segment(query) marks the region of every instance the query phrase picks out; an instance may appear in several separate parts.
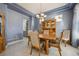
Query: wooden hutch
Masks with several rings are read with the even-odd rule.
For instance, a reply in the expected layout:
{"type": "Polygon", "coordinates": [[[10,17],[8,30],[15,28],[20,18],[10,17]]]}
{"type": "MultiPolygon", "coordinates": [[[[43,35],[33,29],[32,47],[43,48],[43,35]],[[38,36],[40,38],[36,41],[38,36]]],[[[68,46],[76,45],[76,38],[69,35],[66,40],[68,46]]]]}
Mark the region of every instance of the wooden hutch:
{"type": "Polygon", "coordinates": [[[55,39],[56,37],[56,19],[48,19],[50,20],[46,20],[42,22],[41,27],[42,32],[43,34],[46,29],[49,33],[48,32],[49,35],[54,37],[55,39]]]}

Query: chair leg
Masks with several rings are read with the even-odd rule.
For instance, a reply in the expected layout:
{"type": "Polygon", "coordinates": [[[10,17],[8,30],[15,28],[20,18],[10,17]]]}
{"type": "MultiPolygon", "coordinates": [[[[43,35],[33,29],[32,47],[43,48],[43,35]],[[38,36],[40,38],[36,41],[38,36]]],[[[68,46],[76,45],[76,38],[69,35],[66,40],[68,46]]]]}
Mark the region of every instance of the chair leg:
{"type": "Polygon", "coordinates": [[[62,56],[61,53],[61,49],[59,47],[58,49],[60,56],[62,56]]]}
{"type": "Polygon", "coordinates": [[[61,50],[60,45],[58,49],[60,56],[63,56],[61,54],[61,50]]]}
{"type": "Polygon", "coordinates": [[[28,47],[29,45],[29,40],[28,42],[28,47]]]}
{"type": "Polygon", "coordinates": [[[32,49],[33,47],[31,41],[30,44],[31,48],[30,55],[32,55],[32,49]]]}
{"type": "Polygon", "coordinates": [[[40,55],[40,48],[39,50],[39,57],[40,55]]]}
{"type": "Polygon", "coordinates": [[[32,46],[31,48],[30,55],[32,55],[32,46]]]}
{"type": "Polygon", "coordinates": [[[45,45],[46,49],[46,53],[48,56],[49,50],[49,44],[48,46],[49,42],[50,41],[46,40],[46,47],[45,45]]]}
{"type": "Polygon", "coordinates": [[[65,48],[66,46],[66,40],[65,42],[65,48]]]}
{"type": "Polygon", "coordinates": [[[59,47],[60,52],[61,50],[61,48],[59,47]]]}
{"type": "Polygon", "coordinates": [[[30,41],[31,40],[29,35],[28,37],[27,35],[28,41],[28,46],[30,41]]]}
{"type": "Polygon", "coordinates": [[[28,43],[28,47],[31,41],[29,39],[28,43]]]}

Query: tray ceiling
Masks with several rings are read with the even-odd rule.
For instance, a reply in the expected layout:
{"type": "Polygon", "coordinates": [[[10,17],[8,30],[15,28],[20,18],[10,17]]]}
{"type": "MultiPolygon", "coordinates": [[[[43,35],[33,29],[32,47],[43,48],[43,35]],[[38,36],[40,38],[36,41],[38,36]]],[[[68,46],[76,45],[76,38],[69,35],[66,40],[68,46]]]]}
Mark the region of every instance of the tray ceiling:
{"type": "Polygon", "coordinates": [[[27,10],[28,10],[33,13],[36,14],[40,12],[40,10],[43,12],[53,9],[66,5],[66,3],[18,3],[18,5],[19,5],[27,10]],[[40,7],[41,5],[41,9],[40,7]]]}

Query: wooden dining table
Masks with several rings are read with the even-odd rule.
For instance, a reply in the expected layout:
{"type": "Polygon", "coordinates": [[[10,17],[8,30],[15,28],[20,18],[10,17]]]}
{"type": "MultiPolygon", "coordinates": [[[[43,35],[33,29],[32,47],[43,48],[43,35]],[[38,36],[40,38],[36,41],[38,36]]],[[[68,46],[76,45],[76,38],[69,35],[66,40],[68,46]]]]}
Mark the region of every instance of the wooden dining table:
{"type": "Polygon", "coordinates": [[[49,50],[49,40],[54,40],[56,38],[51,35],[41,34],[39,34],[39,38],[40,40],[44,40],[45,42],[45,51],[48,56],[49,50]]]}

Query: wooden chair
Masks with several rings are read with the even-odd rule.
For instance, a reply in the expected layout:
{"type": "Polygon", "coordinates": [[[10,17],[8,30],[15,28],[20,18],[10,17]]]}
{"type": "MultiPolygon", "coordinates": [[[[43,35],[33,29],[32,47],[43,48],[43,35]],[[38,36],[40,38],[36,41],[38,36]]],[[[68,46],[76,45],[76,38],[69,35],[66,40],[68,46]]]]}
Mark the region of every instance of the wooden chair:
{"type": "Polygon", "coordinates": [[[49,40],[49,47],[53,47],[58,48],[58,50],[61,57],[61,52],[60,43],[61,39],[60,38],[56,38],[56,34],[52,34],[53,37],[52,40],[49,40]]]}
{"type": "Polygon", "coordinates": [[[31,41],[31,36],[34,34],[31,34],[35,31],[29,30],[28,33],[27,37],[28,39],[28,45],[29,45],[31,41]]]}
{"type": "Polygon", "coordinates": [[[65,48],[67,43],[69,40],[70,42],[70,30],[64,30],[62,36],[62,42],[63,40],[65,44],[65,48]]]}
{"type": "Polygon", "coordinates": [[[58,50],[61,57],[61,52],[60,43],[60,39],[58,38],[56,38],[56,40],[49,41],[49,47],[53,47],[58,48],[58,50]]]}
{"type": "Polygon", "coordinates": [[[37,48],[35,49],[39,50],[39,54],[40,56],[40,52],[43,47],[43,42],[41,45],[40,40],[38,37],[38,33],[36,32],[32,32],[30,37],[31,39],[31,53],[29,54],[32,54],[32,48],[37,48]]]}

